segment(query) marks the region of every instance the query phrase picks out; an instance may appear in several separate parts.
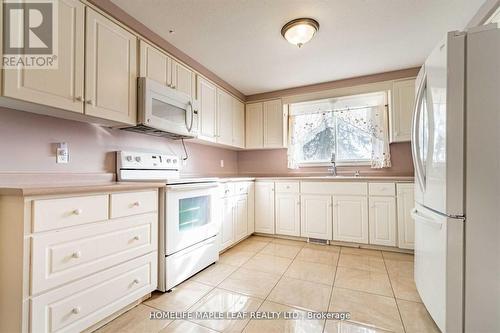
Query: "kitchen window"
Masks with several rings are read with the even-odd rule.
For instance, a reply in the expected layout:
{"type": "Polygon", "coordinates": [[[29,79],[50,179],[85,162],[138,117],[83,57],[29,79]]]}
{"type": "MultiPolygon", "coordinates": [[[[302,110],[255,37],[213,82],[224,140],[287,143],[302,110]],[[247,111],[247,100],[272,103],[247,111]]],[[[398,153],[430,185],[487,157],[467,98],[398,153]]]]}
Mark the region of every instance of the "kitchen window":
{"type": "Polygon", "coordinates": [[[390,166],[390,158],[388,136],[387,91],[366,94],[290,104],[290,130],[288,159],[290,168],[329,165],[333,155],[338,165],[370,165],[375,168],[390,166]]]}

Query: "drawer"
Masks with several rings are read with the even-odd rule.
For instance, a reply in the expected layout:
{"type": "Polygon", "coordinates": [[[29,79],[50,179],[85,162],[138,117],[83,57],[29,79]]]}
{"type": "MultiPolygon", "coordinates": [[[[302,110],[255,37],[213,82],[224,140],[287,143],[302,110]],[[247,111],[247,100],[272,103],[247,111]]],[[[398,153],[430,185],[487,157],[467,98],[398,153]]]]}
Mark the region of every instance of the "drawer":
{"type": "Polygon", "coordinates": [[[80,332],[95,324],[131,303],[146,295],[157,288],[157,252],[153,252],[106,270],[60,288],[31,299],[31,332],[53,332],[57,331],[80,332]]]}
{"type": "Polygon", "coordinates": [[[368,187],[366,182],[361,182],[324,181],[320,182],[301,182],[301,193],[306,194],[318,194],[341,195],[368,195],[368,187]]]}
{"type": "Polygon", "coordinates": [[[158,217],[156,213],[151,213],[106,222],[101,224],[35,235],[32,240],[31,283],[31,295],[37,294],[48,289],[70,282],[101,270],[121,263],[135,257],[157,250],[157,235],[158,217]]]}
{"type": "Polygon", "coordinates": [[[234,183],[228,182],[229,183],[224,183],[220,185],[220,196],[223,197],[228,197],[233,195],[235,191],[235,188],[234,183]]]}
{"type": "Polygon", "coordinates": [[[299,182],[276,182],[275,185],[275,189],[277,193],[299,193],[299,182]]]}
{"type": "Polygon", "coordinates": [[[372,196],[395,196],[396,192],[395,191],[395,183],[369,183],[369,195],[372,196]]]}
{"type": "Polygon", "coordinates": [[[111,194],[110,218],[115,218],[157,211],[158,203],[158,191],[154,191],[132,192],[111,194]]]}
{"type": "Polygon", "coordinates": [[[96,195],[94,196],[89,196],[73,197],[56,199],[33,200],[32,212],[33,230],[35,232],[50,230],[100,221],[108,219],[108,207],[109,195],[96,195]]]}
{"type": "Polygon", "coordinates": [[[246,182],[238,182],[233,184],[234,188],[234,195],[248,194],[248,190],[250,183],[246,182]]]}

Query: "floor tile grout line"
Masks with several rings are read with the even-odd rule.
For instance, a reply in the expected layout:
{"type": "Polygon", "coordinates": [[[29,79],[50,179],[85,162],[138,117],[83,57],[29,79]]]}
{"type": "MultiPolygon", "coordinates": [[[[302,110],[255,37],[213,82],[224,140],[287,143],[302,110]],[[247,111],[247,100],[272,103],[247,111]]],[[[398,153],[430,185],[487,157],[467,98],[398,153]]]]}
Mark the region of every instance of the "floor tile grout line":
{"type": "Polygon", "coordinates": [[[382,254],[384,262],[384,266],[386,267],[387,273],[389,277],[389,281],[393,295],[394,301],[396,304],[401,323],[403,327],[403,331],[406,333],[406,326],[403,320],[402,315],[400,310],[399,305],[396,298],[396,294],[393,287],[391,278],[388,272],[387,266],[385,260],[386,260],[383,253],[382,254]]]}
{"type": "MultiPolygon", "coordinates": [[[[338,253],[336,262],[335,266],[335,270],[332,284],[331,288],[330,295],[328,302],[327,312],[331,311],[330,310],[330,306],[332,301],[333,293],[335,286],[335,281],[338,270],[338,264],[340,259],[342,248],[340,248],[338,253]]],[[[326,319],[323,324],[323,328],[322,332],[324,332],[326,328],[327,319],[326,319]]]]}

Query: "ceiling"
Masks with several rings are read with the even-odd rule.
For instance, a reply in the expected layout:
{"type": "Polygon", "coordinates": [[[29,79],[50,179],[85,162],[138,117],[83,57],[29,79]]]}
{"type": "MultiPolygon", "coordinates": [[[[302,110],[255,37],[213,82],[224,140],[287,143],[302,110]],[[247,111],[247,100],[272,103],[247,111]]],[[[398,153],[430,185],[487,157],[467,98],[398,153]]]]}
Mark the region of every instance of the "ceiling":
{"type": "Polygon", "coordinates": [[[432,48],[450,30],[463,29],[485,0],[140,0],[111,0],[119,7],[246,95],[412,67],[421,65],[432,48]],[[320,23],[320,30],[313,40],[300,49],[285,41],[280,34],[281,27],[288,21],[299,17],[312,17],[320,23]]]}

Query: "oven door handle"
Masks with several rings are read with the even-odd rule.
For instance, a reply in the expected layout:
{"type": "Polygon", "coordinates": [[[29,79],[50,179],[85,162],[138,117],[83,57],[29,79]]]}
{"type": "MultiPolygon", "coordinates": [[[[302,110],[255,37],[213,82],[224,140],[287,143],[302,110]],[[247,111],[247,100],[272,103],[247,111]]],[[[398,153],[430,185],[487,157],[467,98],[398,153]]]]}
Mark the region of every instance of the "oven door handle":
{"type": "Polygon", "coordinates": [[[210,183],[208,184],[192,184],[172,185],[168,185],[166,186],[167,190],[176,191],[193,190],[209,188],[214,188],[218,186],[218,184],[216,183],[210,183]]]}

